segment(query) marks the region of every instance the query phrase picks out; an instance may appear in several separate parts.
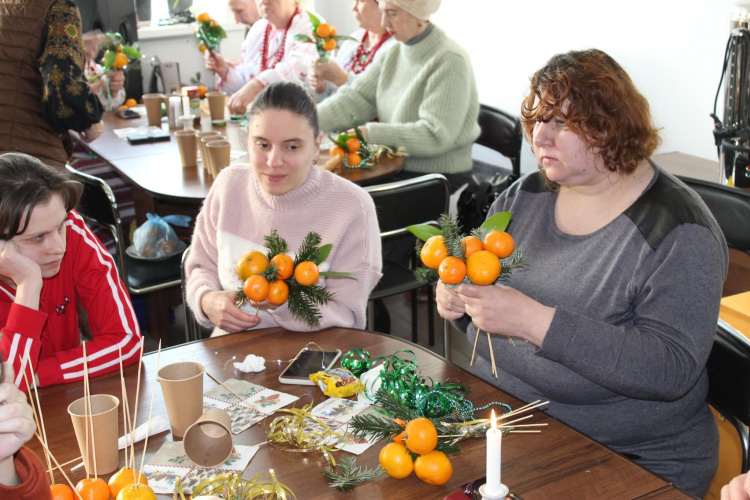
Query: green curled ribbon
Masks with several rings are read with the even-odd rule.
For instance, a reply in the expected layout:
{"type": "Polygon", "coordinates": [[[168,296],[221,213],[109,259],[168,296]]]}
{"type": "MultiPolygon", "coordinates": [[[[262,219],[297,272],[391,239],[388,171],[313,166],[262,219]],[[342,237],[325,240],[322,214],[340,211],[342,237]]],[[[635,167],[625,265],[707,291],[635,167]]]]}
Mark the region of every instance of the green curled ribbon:
{"type": "Polygon", "coordinates": [[[371,368],[370,356],[368,352],[360,347],[347,352],[342,359],[341,364],[342,367],[348,370],[358,377],[371,368]]]}

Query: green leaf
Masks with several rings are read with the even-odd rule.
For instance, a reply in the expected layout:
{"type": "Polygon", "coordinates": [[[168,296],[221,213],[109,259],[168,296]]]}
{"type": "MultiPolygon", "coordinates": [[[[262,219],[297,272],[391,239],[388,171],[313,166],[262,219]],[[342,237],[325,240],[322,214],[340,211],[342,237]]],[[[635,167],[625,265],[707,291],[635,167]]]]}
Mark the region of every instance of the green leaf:
{"type": "Polygon", "coordinates": [[[322,276],[328,277],[347,278],[358,280],[357,276],[351,273],[343,272],[339,272],[327,271],[325,272],[320,272],[319,275],[322,276]]]}
{"type": "Polygon", "coordinates": [[[485,220],[485,221],[480,227],[481,229],[505,231],[510,221],[513,212],[499,212],[485,220]]]}
{"type": "Polygon", "coordinates": [[[309,10],[308,13],[312,26],[314,32],[315,30],[321,22],[320,19],[311,12],[309,10]]]}
{"type": "Polygon", "coordinates": [[[122,48],[122,52],[131,59],[140,59],[142,56],[140,52],[136,49],[132,47],[128,46],[125,46],[122,48]]]}
{"type": "Polygon", "coordinates": [[[105,69],[110,68],[113,66],[116,57],[116,53],[113,51],[106,51],[104,57],[104,65],[103,65],[105,69]]]}
{"type": "Polygon", "coordinates": [[[314,43],[312,39],[308,36],[304,34],[296,34],[293,38],[297,41],[310,43],[314,43]]]}
{"type": "Polygon", "coordinates": [[[443,234],[442,233],[439,228],[430,225],[424,224],[416,225],[407,226],[406,230],[408,230],[418,238],[423,241],[427,241],[430,237],[443,234]]]}
{"type": "Polygon", "coordinates": [[[315,264],[318,265],[323,262],[327,258],[331,251],[333,246],[332,244],[327,244],[318,248],[317,256],[315,264]]]}

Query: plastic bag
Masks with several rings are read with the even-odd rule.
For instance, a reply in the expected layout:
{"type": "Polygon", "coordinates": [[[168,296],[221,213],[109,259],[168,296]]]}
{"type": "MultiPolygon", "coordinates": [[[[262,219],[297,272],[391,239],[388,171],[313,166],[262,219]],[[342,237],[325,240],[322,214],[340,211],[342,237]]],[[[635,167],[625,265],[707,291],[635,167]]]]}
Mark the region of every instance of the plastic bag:
{"type": "Polygon", "coordinates": [[[179,250],[180,246],[179,240],[174,230],[169,224],[186,226],[190,219],[188,216],[175,216],[171,215],[163,218],[157,215],[149,213],[147,216],[149,220],[135,230],[133,234],[133,242],[135,250],[141,257],[148,258],[152,258],[165,256],[173,254],[179,250]]]}

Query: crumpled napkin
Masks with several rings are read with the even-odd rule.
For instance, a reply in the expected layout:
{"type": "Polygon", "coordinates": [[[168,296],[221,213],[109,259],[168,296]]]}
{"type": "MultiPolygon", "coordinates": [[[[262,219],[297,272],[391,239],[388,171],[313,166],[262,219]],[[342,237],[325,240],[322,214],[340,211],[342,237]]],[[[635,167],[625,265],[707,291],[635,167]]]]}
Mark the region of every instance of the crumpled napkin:
{"type": "Polygon", "coordinates": [[[259,372],[265,370],[265,358],[251,354],[245,357],[245,359],[242,363],[234,362],[233,364],[235,368],[241,371],[246,373],[253,372],[259,372]]]}

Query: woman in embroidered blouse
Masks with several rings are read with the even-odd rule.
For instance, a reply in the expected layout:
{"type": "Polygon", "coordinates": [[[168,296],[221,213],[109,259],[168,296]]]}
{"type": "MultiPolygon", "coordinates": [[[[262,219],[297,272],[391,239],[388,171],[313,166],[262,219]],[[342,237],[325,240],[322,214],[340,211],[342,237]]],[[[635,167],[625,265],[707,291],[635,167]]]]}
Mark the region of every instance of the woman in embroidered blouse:
{"type": "Polygon", "coordinates": [[[360,28],[351,35],[356,40],[346,40],[342,42],[335,57],[324,63],[319,62],[313,66],[309,80],[311,86],[315,91],[318,102],[333,94],[340,86],[350,83],[370,65],[375,58],[383,54],[395,41],[391,34],[381,25],[381,16],[377,0],[354,0],[352,10],[356,21],[360,28]]]}
{"type": "Polygon", "coordinates": [[[312,37],[312,28],[307,12],[299,8],[295,0],[256,0],[262,19],[252,25],[242,46],[241,61],[235,66],[228,64],[220,54],[206,52],[204,57],[207,69],[215,71],[217,80],[216,90],[224,91],[229,95],[228,106],[230,113],[244,114],[248,107],[263,88],[277,81],[292,81],[303,85],[307,84],[307,76],[317,57],[317,53],[314,44],[295,41],[295,35],[302,34],[312,37]]]}

